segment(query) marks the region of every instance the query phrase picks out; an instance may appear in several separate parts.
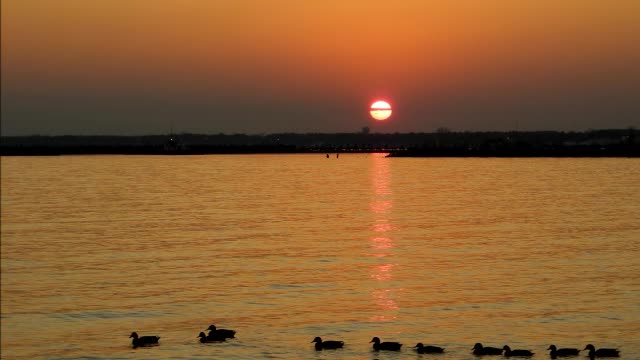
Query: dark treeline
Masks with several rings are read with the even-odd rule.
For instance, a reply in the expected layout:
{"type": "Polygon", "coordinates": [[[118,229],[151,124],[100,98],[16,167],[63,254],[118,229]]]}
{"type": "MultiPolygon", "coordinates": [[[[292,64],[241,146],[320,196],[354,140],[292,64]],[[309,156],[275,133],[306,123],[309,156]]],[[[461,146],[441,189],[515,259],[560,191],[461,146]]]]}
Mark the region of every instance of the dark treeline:
{"type": "Polygon", "coordinates": [[[630,156],[637,157],[640,152],[638,139],[639,131],[634,129],[593,130],[582,132],[537,131],[533,132],[455,132],[442,129],[432,133],[369,133],[365,131],[358,133],[309,133],[305,134],[287,133],[260,135],[234,134],[188,134],[129,136],[34,136],[0,137],[0,155],[116,154],[195,154],[345,152],[362,152],[389,151],[394,156],[630,156]]]}

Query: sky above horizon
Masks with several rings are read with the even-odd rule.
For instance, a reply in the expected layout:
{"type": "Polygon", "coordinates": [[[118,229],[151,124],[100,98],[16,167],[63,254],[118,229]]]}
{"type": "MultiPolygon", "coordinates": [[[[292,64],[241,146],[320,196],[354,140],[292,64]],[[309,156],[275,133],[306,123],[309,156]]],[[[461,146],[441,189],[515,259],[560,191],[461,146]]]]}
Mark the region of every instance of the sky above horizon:
{"type": "Polygon", "coordinates": [[[176,132],[211,133],[356,132],[366,125],[376,132],[429,132],[441,127],[460,131],[523,130],[575,130],[640,127],[640,1],[548,0],[469,0],[451,1],[407,0],[391,1],[357,0],[294,1],[282,0],[10,0],[2,2],[1,62],[2,136],[27,135],[99,134],[130,135],[176,132]],[[369,117],[369,105],[380,98],[392,104],[393,114],[388,121],[377,122],[369,117]]]}

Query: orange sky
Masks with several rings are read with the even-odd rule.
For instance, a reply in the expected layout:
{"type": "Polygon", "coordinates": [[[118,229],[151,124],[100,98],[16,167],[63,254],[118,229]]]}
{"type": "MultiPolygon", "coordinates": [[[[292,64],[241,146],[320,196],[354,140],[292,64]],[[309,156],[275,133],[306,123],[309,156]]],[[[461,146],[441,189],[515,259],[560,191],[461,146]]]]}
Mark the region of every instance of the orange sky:
{"type": "Polygon", "coordinates": [[[356,131],[367,124],[367,107],[377,96],[391,100],[395,116],[381,131],[431,131],[440,125],[460,130],[512,130],[515,116],[521,129],[576,129],[637,126],[640,113],[636,99],[640,98],[640,0],[583,1],[379,1],[341,0],[319,1],[95,0],[23,0],[2,2],[2,129],[4,133],[164,133],[169,123],[182,131],[211,132],[356,131]]]}

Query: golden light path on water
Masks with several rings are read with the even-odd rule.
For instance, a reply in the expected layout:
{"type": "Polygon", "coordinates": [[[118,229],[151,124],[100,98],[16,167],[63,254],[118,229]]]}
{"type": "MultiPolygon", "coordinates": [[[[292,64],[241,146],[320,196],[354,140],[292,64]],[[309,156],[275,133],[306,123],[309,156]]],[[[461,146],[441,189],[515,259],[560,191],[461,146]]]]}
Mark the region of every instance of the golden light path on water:
{"type": "Polygon", "coordinates": [[[391,233],[394,227],[388,215],[393,207],[392,193],[390,185],[390,174],[389,160],[385,154],[376,154],[371,157],[373,164],[371,169],[372,197],[370,207],[374,221],[372,225],[373,235],[371,239],[372,256],[381,259],[382,263],[373,267],[371,271],[371,277],[379,282],[380,286],[372,292],[373,301],[380,307],[381,312],[373,317],[372,321],[389,321],[396,318],[395,311],[399,309],[395,299],[396,291],[390,285],[393,279],[393,269],[397,264],[393,262],[393,256],[391,252],[395,246],[391,233]]]}

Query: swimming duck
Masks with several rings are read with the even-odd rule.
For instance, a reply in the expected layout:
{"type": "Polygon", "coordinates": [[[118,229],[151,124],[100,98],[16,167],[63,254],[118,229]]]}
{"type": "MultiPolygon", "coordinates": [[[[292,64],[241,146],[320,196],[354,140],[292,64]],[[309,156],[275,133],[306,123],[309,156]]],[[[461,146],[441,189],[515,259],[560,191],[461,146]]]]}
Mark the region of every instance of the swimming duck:
{"type": "Polygon", "coordinates": [[[224,336],[220,336],[214,333],[210,333],[209,335],[205,335],[204,331],[199,333],[198,337],[200,342],[202,343],[215,342],[219,342],[226,341],[226,339],[224,336]]]}
{"type": "Polygon", "coordinates": [[[324,341],[320,338],[322,337],[315,337],[311,343],[315,343],[315,349],[318,351],[325,349],[335,349],[342,348],[345,342],[341,341],[330,340],[324,341]]]}
{"type": "Polygon", "coordinates": [[[480,343],[476,343],[472,349],[474,355],[501,355],[503,350],[499,348],[493,347],[485,347],[480,343]]]}
{"type": "Polygon", "coordinates": [[[509,346],[505,345],[503,348],[505,357],[520,356],[528,357],[534,355],[532,354],[535,354],[528,350],[522,350],[518,349],[514,350],[511,350],[509,346]]]}
{"type": "Polygon", "coordinates": [[[211,324],[206,330],[210,331],[208,335],[209,336],[219,337],[230,338],[234,338],[237,331],[225,329],[217,329],[215,325],[211,324]]]}
{"type": "Polygon", "coordinates": [[[551,350],[550,352],[550,356],[554,359],[559,356],[561,357],[574,356],[579,355],[580,350],[579,349],[571,348],[563,348],[557,349],[555,345],[550,345],[548,349],[546,350],[551,350]]]}
{"type": "Polygon", "coordinates": [[[444,348],[439,347],[435,346],[425,346],[421,343],[417,343],[416,347],[415,345],[416,350],[419,354],[434,353],[442,353],[444,352],[444,348]]]}
{"type": "Polygon", "coordinates": [[[148,346],[157,345],[160,338],[159,336],[145,336],[139,337],[137,333],[136,332],[132,332],[129,338],[133,338],[132,341],[133,348],[144,346],[148,346]]]}
{"type": "Polygon", "coordinates": [[[370,342],[370,343],[374,343],[372,348],[376,351],[383,350],[396,351],[400,351],[402,344],[397,342],[383,342],[381,343],[379,338],[377,337],[373,337],[373,338],[370,342]]]}
{"type": "Polygon", "coordinates": [[[589,350],[589,355],[590,359],[593,359],[597,357],[619,357],[619,350],[611,348],[601,348],[596,350],[594,346],[592,344],[588,344],[585,348],[584,350],[589,350]]]}

